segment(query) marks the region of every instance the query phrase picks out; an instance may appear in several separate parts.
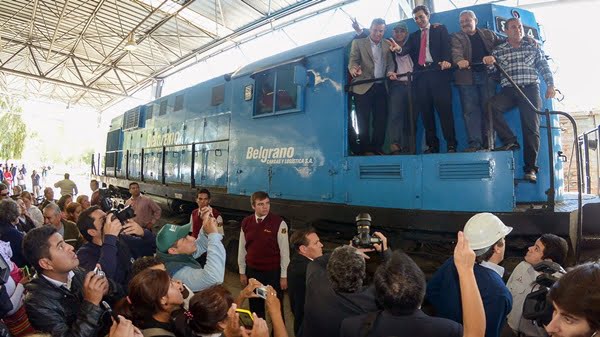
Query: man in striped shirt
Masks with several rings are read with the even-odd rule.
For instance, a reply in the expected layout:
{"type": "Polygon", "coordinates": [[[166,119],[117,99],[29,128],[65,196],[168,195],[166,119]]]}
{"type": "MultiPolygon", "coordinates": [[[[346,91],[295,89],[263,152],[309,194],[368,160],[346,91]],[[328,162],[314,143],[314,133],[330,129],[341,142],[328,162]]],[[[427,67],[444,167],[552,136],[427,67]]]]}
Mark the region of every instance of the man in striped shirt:
{"type": "MultiPolygon", "coordinates": [[[[515,82],[535,107],[539,110],[542,105],[540,94],[538,74],[542,76],[547,85],[545,99],[555,97],[555,89],[552,74],[541,48],[529,39],[524,39],[523,28],[521,21],[515,17],[506,21],[508,41],[496,47],[490,56],[483,57],[483,62],[492,68],[495,61],[501,66],[515,82]]],[[[506,78],[502,78],[501,82],[502,90],[488,101],[492,110],[494,128],[504,145],[494,150],[516,150],[520,148],[516,137],[505,120],[503,113],[517,106],[520,112],[524,145],[524,178],[529,181],[535,183],[537,179],[536,175],[538,168],[536,162],[540,144],[540,135],[539,130],[540,124],[538,115],[518,94],[506,78]]]]}

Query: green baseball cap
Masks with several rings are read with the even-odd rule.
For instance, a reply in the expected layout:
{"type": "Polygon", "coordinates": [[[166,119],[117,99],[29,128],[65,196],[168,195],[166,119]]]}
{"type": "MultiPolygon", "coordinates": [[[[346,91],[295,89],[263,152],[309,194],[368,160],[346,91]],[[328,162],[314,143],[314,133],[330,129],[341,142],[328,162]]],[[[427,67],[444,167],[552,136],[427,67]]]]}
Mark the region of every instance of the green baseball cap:
{"type": "Polygon", "coordinates": [[[168,249],[174,245],[176,241],[189,235],[191,228],[191,223],[182,226],[171,224],[166,224],[161,228],[156,237],[156,245],[158,250],[164,253],[167,253],[168,249]]]}

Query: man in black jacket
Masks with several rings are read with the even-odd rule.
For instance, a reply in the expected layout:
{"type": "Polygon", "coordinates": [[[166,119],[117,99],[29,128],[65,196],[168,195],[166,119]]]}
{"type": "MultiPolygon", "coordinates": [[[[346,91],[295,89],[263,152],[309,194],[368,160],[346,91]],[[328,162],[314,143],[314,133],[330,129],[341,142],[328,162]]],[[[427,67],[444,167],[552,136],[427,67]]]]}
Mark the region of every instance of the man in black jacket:
{"type": "MultiPolygon", "coordinates": [[[[366,276],[366,264],[363,251],[351,246],[343,246],[337,248],[330,254],[322,256],[309,263],[306,276],[306,293],[304,317],[302,331],[304,337],[323,337],[338,336],[341,324],[345,318],[371,312],[377,310],[373,286],[363,287],[363,282],[366,276]]],[[[387,247],[387,240],[381,233],[375,232],[374,234],[382,239],[382,245],[376,245],[375,250],[382,251],[385,260],[390,253],[387,247]]]]}
{"type": "Polygon", "coordinates": [[[407,42],[401,49],[400,55],[410,54],[414,65],[415,77],[414,91],[416,96],[418,110],[421,111],[426,134],[426,142],[429,148],[424,153],[439,153],[439,140],[436,134],[436,127],[434,111],[434,107],[438,112],[443,134],[447,144],[447,152],[456,152],[457,141],[455,135],[452,105],[452,96],[450,84],[451,77],[449,71],[444,71],[451,67],[450,37],[444,25],[433,25],[429,23],[430,16],[429,9],[423,5],[415,7],[412,13],[419,30],[411,33],[407,42]]]}
{"type": "Polygon", "coordinates": [[[93,271],[86,274],[78,268],[79,261],[72,246],[64,242],[62,237],[53,226],[44,226],[32,230],[24,237],[23,248],[27,261],[37,269],[37,275],[26,287],[28,291],[24,301],[29,320],[34,328],[39,331],[62,337],[87,337],[96,336],[104,332],[108,332],[109,325],[104,325],[101,319],[104,312],[99,303],[105,298],[111,302],[122,294],[120,288],[113,282],[101,275],[96,275],[93,271]]]}
{"type": "Polygon", "coordinates": [[[322,249],[323,245],[315,231],[311,228],[297,230],[291,235],[290,242],[292,248],[296,254],[294,254],[288,267],[288,291],[291,309],[294,316],[294,333],[298,337],[301,324],[303,320],[306,288],[306,272],[309,263],[315,259],[323,255],[322,249]]]}

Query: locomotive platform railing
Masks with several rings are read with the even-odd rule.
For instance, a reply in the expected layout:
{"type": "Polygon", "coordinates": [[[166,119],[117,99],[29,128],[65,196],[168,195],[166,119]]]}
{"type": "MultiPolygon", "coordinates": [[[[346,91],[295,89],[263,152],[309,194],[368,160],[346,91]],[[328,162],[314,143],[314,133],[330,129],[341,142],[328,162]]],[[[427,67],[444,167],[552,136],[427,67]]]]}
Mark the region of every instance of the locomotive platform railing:
{"type": "Polygon", "coordinates": [[[596,180],[597,178],[596,194],[600,196],[600,150],[598,146],[600,139],[600,124],[597,127],[587,131],[578,136],[578,150],[583,163],[583,185],[586,193],[591,194],[594,192],[592,188],[592,164],[595,160],[596,166],[596,180]],[[594,159],[593,155],[594,151],[596,155],[594,159]]]}

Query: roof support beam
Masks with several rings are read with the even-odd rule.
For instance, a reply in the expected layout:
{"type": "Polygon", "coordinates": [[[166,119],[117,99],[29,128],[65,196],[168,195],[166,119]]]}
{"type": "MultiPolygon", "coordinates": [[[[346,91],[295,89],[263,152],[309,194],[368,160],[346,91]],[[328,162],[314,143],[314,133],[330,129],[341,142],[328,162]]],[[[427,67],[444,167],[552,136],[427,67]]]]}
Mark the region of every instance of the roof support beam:
{"type": "Polygon", "coordinates": [[[86,86],[85,80],[84,79],[74,59],[75,58],[71,58],[71,60],[74,66],[78,76],[80,79],[83,85],[86,86]]]}
{"type": "Polygon", "coordinates": [[[87,90],[89,91],[107,95],[120,97],[127,98],[128,96],[123,94],[109,91],[73,83],[42,76],[30,74],[28,73],[16,70],[0,67],[0,72],[4,72],[13,75],[27,78],[51,83],[69,87],[77,89],[87,90]]]}
{"type": "Polygon", "coordinates": [[[102,5],[104,4],[105,0],[100,0],[96,6],[90,17],[88,19],[86,23],[81,32],[74,43],[73,46],[70,51],[69,54],[73,54],[74,53],[76,49],[90,25],[92,21],[93,21],[102,5]]]}
{"type": "Polygon", "coordinates": [[[55,29],[53,34],[48,52],[46,57],[46,61],[50,59],[50,54],[52,50],[56,37],[58,31],[61,25],[64,14],[66,9],[69,2],[69,0],[65,0],[65,2],[61,11],[61,13],[55,29]]]}
{"type": "Polygon", "coordinates": [[[33,32],[33,29],[35,24],[35,20],[37,12],[38,4],[38,0],[35,0],[34,3],[32,17],[29,26],[29,30],[28,39],[31,40],[33,32]]]}
{"type": "Polygon", "coordinates": [[[36,58],[31,47],[31,46],[28,47],[33,63],[37,70],[39,75],[42,76],[43,76],[43,74],[40,68],[36,58]]]}

